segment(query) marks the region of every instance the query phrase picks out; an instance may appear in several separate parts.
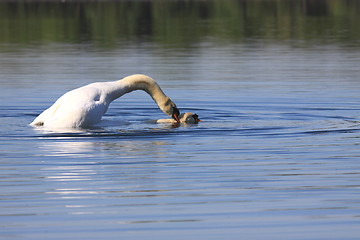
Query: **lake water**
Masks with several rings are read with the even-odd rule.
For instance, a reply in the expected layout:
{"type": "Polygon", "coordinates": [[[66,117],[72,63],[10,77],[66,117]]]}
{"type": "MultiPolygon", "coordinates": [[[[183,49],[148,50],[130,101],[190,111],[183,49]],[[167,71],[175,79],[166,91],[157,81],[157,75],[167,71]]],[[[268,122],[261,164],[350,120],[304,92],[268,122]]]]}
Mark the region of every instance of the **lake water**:
{"type": "MultiPolygon", "coordinates": [[[[0,239],[303,239],[360,239],[360,36],[358,28],[359,12],[356,1],[318,1],[319,7],[311,1],[305,1],[291,9],[290,1],[240,1],[243,5],[234,7],[235,1],[224,1],[220,7],[209,6],[222,1],[199,1],[190,6],[176,5],[182,1],[172,1],[163,6],[163,1],[137,1],[134,8],[130,1],[104,2],[98,6],[79,2],[61,4],[53,2],[28,4],[0,3],[0,11],[10,12],[1,25],[4,33],[0,39],[0,158],[0,239]],[[96,81],[113,81],[134,73],[142,73],[152,76],[183,112],[196,112],[203,121],[196,125],[171,126],[164,124],[154,124],[147,121],[166,117],[145,92],[134,92],[124,96],[112,103],[99,128],[62,131],[51,131],[27,125],[66,91],[96,81]],[[137,32],[123,26],[98,32],[93,29],[102,29],[91,21],[79,21],[74,16],[93,13],[107,23],[100,10],[123,9],[122,3],[135,11],[127,14],[135,17],[153,4],[152,9],[166,15],[172,28],[165,32],[166,24],[153,21],[151,33],[146,25],[137,32]],[[237,25],[233,23],[229,29],[222,28],[234,19],[218,14],[222,9],[250,9],[259,15],[248,14],[249,27],[239,27],[241,34],[235,31],[237,25]],[[283,28],[284,21],[267,25],[259,31],[259,23],[267,23],[274,9],[280,12],[281,19],[287,19],[287,8],[298,13],[289,18],[293,25],[283,28]],[[178,14],[169,16],[160,9],[167,6],[178,14]],[[85,24],[84,30],[70,28],[74,23],[85,24]],[[316,12],[302,12],[304,5],[316,12]],[[53,30],[47,25],[66,26],[53,30]],[[300,31],[291,34],[292,26],[300,31]],[[194,25],[186,24],[190,16],[194,25]],[[60,5],[66,10],[54,8],[60,5]]],[[[230,16],[238,16],[237,12],[231,12],[230,16]]]]}

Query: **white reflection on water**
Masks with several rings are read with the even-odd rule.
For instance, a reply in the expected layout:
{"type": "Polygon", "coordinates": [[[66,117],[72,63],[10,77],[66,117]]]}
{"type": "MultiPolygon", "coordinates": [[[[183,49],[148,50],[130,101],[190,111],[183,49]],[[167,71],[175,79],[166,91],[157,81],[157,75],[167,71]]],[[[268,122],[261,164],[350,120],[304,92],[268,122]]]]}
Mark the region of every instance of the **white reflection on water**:
{"type": "MultiPolygon", "coordinates": [[[[166,158],[166,150],[161,147],[169,144],[164,141],[117,141],[113,142],[109,141],[61,141],[45,141],[39,148],[45,157],[60,158],[55,162],[41,169],[45,175],[44,178],[53,181],[89,181],[93,180],[94,175],[101,174],[110,166],[117,168],[121,171],[129,165],[138,164],[148,164],[152,163],[157,164],[161,163],[162,159],[166,158]]],[[[144,178],[144,177],[136,175],[134,178],[144,178]]],[[[60,194],[65,194],[60,191],[55,191],[60,194]]]]}
{"type": "Polygon", "coordinates": [[[162,141],[100,141],[65,141],[46,141],[39,147],[44,154],[44,156],[58,156],[75,158],[94,159],[101,159],[101,153],[103,152],[104,156],[113,156],[120,157],[123,159],[131,158],[135,156],[147,155],[153,158],[161,158],[164,154],[164,150],[160,147],[164,145],[169,145],[169,143],[162,141]]]}
{"type": "Polygon", "coordinates": [[[83,142],[79,141],[73,142],[59,141],[55,143],[50,141],[45,143],[38,147],[43,151],[44,156],[61,156],[66,157],[66,156],[74,158],[90,158],[94,156],[88,151],[90,151],[94,145],[93,143],[89,142],[83,142]]]}

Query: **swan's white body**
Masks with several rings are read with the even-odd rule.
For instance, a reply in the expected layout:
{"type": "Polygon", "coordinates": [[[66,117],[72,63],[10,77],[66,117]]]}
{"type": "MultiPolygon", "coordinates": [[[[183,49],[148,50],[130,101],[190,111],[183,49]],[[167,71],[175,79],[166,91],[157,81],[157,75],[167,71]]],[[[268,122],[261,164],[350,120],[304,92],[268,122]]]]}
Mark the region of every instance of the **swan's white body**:
{"type": "Polygon", "coordinates": [[[41,113],[31,124],[34,126],[41,126],[55,128],[76,128],[92,126],[100,121],[102,117],[108,109],[110,103],[114,100],[129,92],[136,90],[144,90],[152,97],[162,111],[170,116],[177,118],[179,113],[175,105],[164,93],[156,82],[151,78],[145,75],[138,74],[136,75],[132,75],[117,81],[111,82],[100,82],[94,83],[69,91],[59,98],[52,106],[41,113]]]}

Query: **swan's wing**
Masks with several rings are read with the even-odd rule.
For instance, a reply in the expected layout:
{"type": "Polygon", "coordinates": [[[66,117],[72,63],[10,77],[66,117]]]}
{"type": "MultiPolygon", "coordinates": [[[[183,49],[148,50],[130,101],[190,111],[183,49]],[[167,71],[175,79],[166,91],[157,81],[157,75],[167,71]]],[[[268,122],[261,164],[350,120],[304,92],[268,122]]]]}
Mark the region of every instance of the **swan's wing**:
{"type": "Polygon", "coordinates": [[[66,93],[57,100],[52,106],[47,109],[36,118],[30,125],[45,125],[53,127],[75,127],[88,126],[96,123],[101,120],[102,115],[106,112],[108,105],[103,101],[102,91],[89,85],[81,88],[75,89],[66,93]]]}

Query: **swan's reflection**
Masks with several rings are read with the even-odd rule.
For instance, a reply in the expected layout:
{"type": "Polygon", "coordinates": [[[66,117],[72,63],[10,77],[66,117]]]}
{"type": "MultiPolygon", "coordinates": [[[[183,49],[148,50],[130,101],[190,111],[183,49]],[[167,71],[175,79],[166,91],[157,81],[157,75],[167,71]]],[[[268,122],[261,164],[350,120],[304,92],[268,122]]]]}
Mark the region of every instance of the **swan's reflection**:
{"type": "MultiPolygon", "coordinates": [[[[165,141],[145,141],[137,140],[131,141],[101,140],[101,138],[98,140],[90,139],[92,140],[84,139],[83,141],[79,141],[79,139],[70,140],[44,141],[40,147],[43,156],[50,157],[47,161],[51,161],[49,165],[44,169],[48,173],[56,174],[57,173],[62,172],[72,179],[75,179],[75,173],[79,177],[85,173],[88,178],[91,177],[90,172],[99,170],[99,165],[103,166],[112,164],[119,165],[133,164],[147,162],[161,162],[167,155],[166,147],[170,144],[165,141]],[[56,163],[51,160],[51,159],[55,159],[56,163]]],[[[47,178],[58,179],[66,179],[61,176],[47,176],[47,178]]]]}
{"type": "Polygon", "coordinates": [[[159,158],[164,157],[166,153],[162,146],[171,145],[166,141],[142,141],[138,140],[130,141],[131,140],[123,141],[119,141],[111,139],[105,140],[101,140],[101,137],[97,140],[92,139],[87,141],[86,137],[82,142],[81,138],[68,141],[69,140],[46,141],[39,147],[42,151],[42,156],[57,157],[62,157],[81,158],[81,161],[85,161],[94,160],[90,162],[96,162],[115,157],[121,157],[122,159],[126,159],[147,156],[153,158],[159,158]]]}
{"type": "Polygon", "coordinates": [[[164,162],[167,162],[167,153],[166,149],[169,144],[165,141],[105,141],[100,139],[97,141],[85,139],[85,141],[77,141],[44,141],[42,147],[42,151],[47,161],[41,169],[44,176],[45,181],[51,182],[53,188],[46,193],[58,199],[93,199],[102,196],[114,195],[126,197],[143,195],[143,197],[153,197],[161,193],[162,190],[157,188],[159,182],[158,173],[163,171],[164,162]],[[151,189],[147,188],[148,184],[152,185],[151,189]]]}

